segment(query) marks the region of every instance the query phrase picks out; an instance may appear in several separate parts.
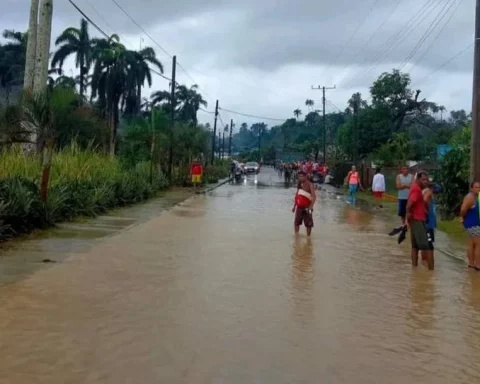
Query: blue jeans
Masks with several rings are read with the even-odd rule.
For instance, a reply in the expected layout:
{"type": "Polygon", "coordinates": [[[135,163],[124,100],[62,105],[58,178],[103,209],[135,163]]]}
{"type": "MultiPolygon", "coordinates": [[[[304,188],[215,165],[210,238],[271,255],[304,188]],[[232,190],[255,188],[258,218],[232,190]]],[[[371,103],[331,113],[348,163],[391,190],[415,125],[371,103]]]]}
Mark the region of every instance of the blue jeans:
{"type": "Polygon", "coordinates": [[[348,196],[348,200],[351,204],[355,204],[356,202],[356,194],[358,187],[358,185],[356,184],[351,184],[349,185],[348,196]]]}

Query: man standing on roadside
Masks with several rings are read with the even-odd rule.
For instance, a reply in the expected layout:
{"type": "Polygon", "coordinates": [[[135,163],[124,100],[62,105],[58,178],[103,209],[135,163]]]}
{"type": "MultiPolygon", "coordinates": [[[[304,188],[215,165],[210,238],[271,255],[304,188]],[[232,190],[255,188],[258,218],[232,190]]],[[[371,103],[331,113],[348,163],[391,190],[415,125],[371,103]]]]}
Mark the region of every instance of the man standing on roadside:
{"type": "Polygon", "coordinates": [[[383,208],[382,202],[383,200],[383,195],[385,192],[386,187],[385,184],[385,180],[384,176],[381,172],[381,168],[376,168],[376,172],[373,178],[372,185],[372,191],[379,208],[383,208]]]}
{"type": "Polygon", "coordinates": [[[427,263],[429,271],[434,269],[433,244],[428,233],[427,222],[427,211],[428,207],[425,201],[423,191],[427,186],[429,182],[427,172],[419,171],[416,176],[415,181],[411,187],[406,209],[407,213],[407,221],[410,227],[412,248],[411,255],[412,266],[416,267],[418,264],[418,260],[419,252],[421,251],[423,261],[424,259],[427,263]]]}
{"type": "Polygon", "coordinates": [[[403,166],[400,172],[396,178],[396,187],[398,192],[397,196],[398,200],[398,215],[401,219],[401,225],[393,229],[388,235],[393,236],[401,232],[406,232],[407,228],[407,224],[406,219],[407,211],[406,209],[413,178],[409,171],[407,166],[403,166]]]}
{"type": "Polygon", "coordinates": [[[191,176],[191,180],[195,190],[196,190],[198,186],[202,183],[203,169],[203,165],[197,160],[195,160],[192,165],[190,170],[191,176]]]}
{"type": "Polygon", "coordinates": [[[298,171],[298,178],[299,180],[293,208],[292,211],[295,215],[294,223],[295,233],[299,233],[300,225],[304,224],[307,231],[307,236],[310,236],[314,224],[312,215],[313,211],[313,207],[316,200],[315,187],[308,179],[306,173],[303,171],[298,171]]]}

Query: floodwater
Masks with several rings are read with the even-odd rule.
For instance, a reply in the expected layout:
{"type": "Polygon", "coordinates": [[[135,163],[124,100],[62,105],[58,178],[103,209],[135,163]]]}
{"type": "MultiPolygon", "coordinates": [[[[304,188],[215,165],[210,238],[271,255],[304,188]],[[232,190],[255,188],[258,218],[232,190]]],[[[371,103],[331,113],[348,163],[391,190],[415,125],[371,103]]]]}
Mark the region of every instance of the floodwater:
{"type": "Polygon", "coordinates": [[[348,206],[333,193],[321,192],[314,215],[316,224],[311,239],[292,235],[292,215],[290,211],[294,190],[282,187],[273,171],[266,169],[257,177],[251,175],[245,184],[224,186],[205,196],[195,196],[170,210],[102,239],[87,248],[65,250],[69,257],[16,281],[0,285],[0,384],[177,383],[269,383],[276,384],[331,383],[448,384],[480,382],[480,273],[468,271],[464,264],[438,253],[434,273],[423,267],[411,270],[407,244],[400,245],[384,234],[393,226],[385,218],[348,206]]]}

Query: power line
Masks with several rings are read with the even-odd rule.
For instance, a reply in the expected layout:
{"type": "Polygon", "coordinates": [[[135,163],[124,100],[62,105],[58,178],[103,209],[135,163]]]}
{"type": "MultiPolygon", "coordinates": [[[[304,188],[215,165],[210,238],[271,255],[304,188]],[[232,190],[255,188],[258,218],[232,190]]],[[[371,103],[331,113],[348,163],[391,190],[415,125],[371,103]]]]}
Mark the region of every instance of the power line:
{"type": "MultiPolygon", "coordinates": [[[[86,15],[84,11],[80,9],[78,5],[72,0],[68,0],[74,7],[87,21],[89,23],[97,29],[107,40],[111,40],[111,36],[110,36],[105,32],[94,22],[92,20],[89,16],[86,15]]],[[[172,80],[149,66],[150,71],[159,76],[171,82],[172,80]]],[[[95,9],[92,4],[91,6],[95,11],[95,9]]],[[[113,31],[111,27],[109,28],[113,31]]]]}
{"type": "MultiPolygon", "coordinates": [[[[365,50],[373,39],[377,32],[381,30],[382,28],[386,23],[395,13],[400,5],[404,0],[398,0],[396,4],[392,10],[379,26],[378,26],[364,45],[356,54],[351,60],[352,64],[358,56],[365,50]]],[[[344,75],[340,80],[340,83],[345,77],[344,75]]],[[[351,66],[350,64],[347,68],[347,71],[351,66]]]]}
{"type": "Polygon", "coordinates": [[[280,121],[284,122],[289,119],[286,119],[274,118],[259,116],[247,114],[231,110],[219,107],[219,110],[223,110],[223,111],[238,115],[246,117],[259,119],[263,120],[280,121]]]}
{"type": "Polygon", "coordinates": [[[366,22],[368,17],[375,7],[379,1],[380,0],[375,0],[367,13],[364,18],[358,25],[354,32],[353,32],[337,54],[331,64],[325,69],[324,73],[328,71],[332,65],[334,66],[345,50],[347,46],[348,46],[360,29],[365,23],[366,22]]]}
{"type": "Polygon", "coordinates": [[[450,22],[453,17],[461,4],[463,0],[459,0],[455,8],[446,22],[442,27],[437,34],[434,39],[426,49],[421,56],[417,59],[417,63],[414,63],[412,67],[410,68],[409,73],[411,73],[413,69],[425,56],[430,50],[435,42],[436,42],[441,34],[445,28],[450,22]]]}
{"type": "Polygon", "coordinates": [[[386,59],[389,54],[388,52],[402,43],[415,29],[418,26],[425,20],[428,15],[439,3],[435,4],[435,0],[427,0],[427,2],[419,9],[414,17],[409,19],[409,21],[402,26],[399,30],[391,35],[382,45],[365,72],[362,68],[347,78],[346,83],[347,81],[346,87],[356,78],[365,76],[372,71],[375,67],[386,59]]]}
{"type": "Polygon", "coordinates": [[[464,53],[474,45],[474,42],[471,42],[469,45],[460,51],[452,57],[446,61],[440,66],[429,74],[416,83],[417,85],[424,82],[426,80],[450,63],[460,56],[460,55],[464,53]]]}
{"type": "Polygon", "coordinates": [[[413,49],[401,65],[400,70],[402,70],[408,63],[410,59],[412,59],[429,36],[433,33],[435,29],[444,18],[453,6],[456,0],[448,0],[432,22],[430,24],[422,36],[413,49]]]}
{"type": "Polygon", "coordinates": [[[94,22],[81,10],[73,0],[68,0],[85,19],[101,33],[106,39],[110,40],[110,36],[107,34],[94,22]]]}
{"type": "Polygon", "coordinates": [[[172,55],[168,52],[155,40],[151,37],[139,23],[137,23],[135,19],[115,0],[111,0],[134,24],[153,42],[153,43],[163,51],[166,55],[172,59],[174,55],[172,55]]]}
{"type": "MultiPolygon", "coordinates": [[[[173,56],[154,39],[125,9],[115,0],[110,0],[137,26],[159,49],[161,49],[168,57],[173,58],[173,56]]],[[[201,86],[195,80],[177,60],[177,65],[193,83],[193,84],[197,85],[200,90],[201,86]]],[[[202,90],[203,94],[207,97],[212,101],[213,100],[203,88],[202,90]]]]}

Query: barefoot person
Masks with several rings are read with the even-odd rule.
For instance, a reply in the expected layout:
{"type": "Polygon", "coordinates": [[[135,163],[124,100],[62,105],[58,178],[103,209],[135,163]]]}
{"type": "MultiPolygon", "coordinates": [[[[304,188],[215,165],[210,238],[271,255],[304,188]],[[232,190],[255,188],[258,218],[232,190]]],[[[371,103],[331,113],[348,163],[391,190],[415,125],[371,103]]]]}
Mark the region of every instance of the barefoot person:
{"type": "Polygon", "coordinates": [[[375,197],[375,199],[379,208],[383,208],[382,204],[383,196],[385,192],[386,187],[385,186],[385,180],[384,176],[381,172],[381,168],[376,168],[376,172],[373,178],[372,185],[372,191],[375,197]]]}
{"type": "Polygon", "coordinates": [[[406,209],[406,215],[407,221],[410,227],[412,248],[411,253],[412,266],[416,267],[418,264],[418,260],[419,252],[422,252],[422,257],[427,263],[429,271],[434,269],[433,246],[433,242],[429,240],[427,224],[427,210],[428,208],[425,202],[423,191],[429,183],[427,172],[420,171],[416,176],[415,182],[413,183],[411,187],[406,209]]]}
{"type": "Polygon", "coordinates": [[[402,232],[401,236],[404,238],[407,230],[406,215],[407,214],[406,209],[408,199],[411,185],[414,178],[412,176],[409,172],[408,167],[403,166],[400,171],[396,178],[396,182],[398,205],[398,215],[401,220],[401,225],[393,229],[388,235],[392,236],[396,235],[402,232]]]}
{"type": "Polygon", "coordinates": [[[355,166],[352,166],[351,170],[348,174],[346,178],[347,183],[348,187],[348,202],[351,204],[355,205],[356,201],[356,194],[359,188],[361,188],[360,177],[358,171],[357,171],[355,166]]]}
{"type": "Polygon", "coordinates": [[[465,197],[462,204],[460,212],[460,216],[463,220],[464,227],[469,235],[468,250],[467,248],[468,267],[480,270],[480,229],[479,202],[480,182],[473,182],[470,186],[470,192],[465,197]]]}
{"type": "Polygon", "coordinates": [[[200,186],[202,182],[203,170],[203,165],[197,160],[195,160],[192,165],[190,170],[191,176],[191,180],[195,190],[200,186]]]}
{"type": "Polygon", "coordinates": [[[300,225],[304,224],[307,231],[307,236],[311,236],[311,231],[313,227],[313,218],[312,216],[313,208],[316,198],[314,185],[308,180],[305,172],[299,170],[298,175],[299,182],[292,211],[295,215],[294,223],[295,233],[299,233],[300,225]]]}

